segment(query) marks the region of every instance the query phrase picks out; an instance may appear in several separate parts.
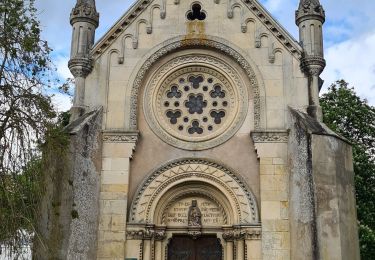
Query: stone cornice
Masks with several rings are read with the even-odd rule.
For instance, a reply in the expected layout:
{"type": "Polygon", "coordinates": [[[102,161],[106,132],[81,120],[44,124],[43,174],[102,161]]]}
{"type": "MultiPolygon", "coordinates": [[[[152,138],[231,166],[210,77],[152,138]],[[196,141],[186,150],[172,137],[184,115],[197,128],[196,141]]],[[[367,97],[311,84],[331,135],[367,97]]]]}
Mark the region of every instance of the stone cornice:
{"type": "Polygon", "coordinates": [[[267,130],[263,131],[253,131],[251,134],[252,140],[253,138],[254,143],[287,143],[289,134],[288,131],[284,130],[267,130]]]}
{"type": "Polygon", "coordinates": [[[105,130],[107,131],[103,131],[103,140],[104,142],[113,143],[137,143],[139,135],[139,132],[137,131],[131,131],[133,132],[125,131],[115,131],[105,130]]]}
{"type": "MultiPolygon", "coordinates": [[[[286,48],[288,50],[294,55],[300,56],[302,52],[302,48],[300,47],[298,43],[266,10],[257,0],[242,0],[241,2],[246,5],[249,10],[253,13],[286,48]]],[[[99,55],[105,51],[111,44],[113,42],[129,27],[150,4],[154,2],[153,0],[138,0],[129,9],[120,19],[95,45],[92,50],[92,55],[99,55]]],[[[215,2],[217,5],[219,1],[215,0],[215,2]]],[[[175,4],[179,4],[178,0],[175,4]]],[[[165,18],[165,13],[163,15],[165,18]]]]}

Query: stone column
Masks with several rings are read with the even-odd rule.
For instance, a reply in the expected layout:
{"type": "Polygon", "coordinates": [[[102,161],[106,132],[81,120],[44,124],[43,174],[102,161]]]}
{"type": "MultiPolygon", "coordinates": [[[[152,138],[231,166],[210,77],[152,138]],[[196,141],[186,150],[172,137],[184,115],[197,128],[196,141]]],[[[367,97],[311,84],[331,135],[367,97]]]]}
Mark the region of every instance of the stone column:
{"type": "Polygon", "coordinates": [[[153,239],[155,231],[154,230],[154,225],[147,225],[144,233],[143,242],[143,260],[152,260],[154,259],[153,254],[153,239]]]}
{"type": "Polygon", "coordinates": [[[125,235],[127,219],[127,205],[129,177],[129,165],[136,143],[138,136],[138,132],[103,132],[102,166],[100,192],[100,197],[99,201],[100,205],[99,233],[98,240],[98,259],[118,258],[125,259],[125,245],[126,237],[125,235]]]}
{"type": "Polygon", "coordinates": [[[236,241],[236,251],[237,249],[236,255],[236,259],[239,260],[244,260],[245,252],[245,245],[244,241],[242,237],[239,237],[236,241]]]}
{"type": "Polygon", "coordinates": [[[154,260],[164,260],[163,257],[164,254],[163,253],[164,249],[163,244],[164,246],[164,241],[166,237],[166,235],[165,231],[166,227],[159,227],[155,229],[154,239],[155,241],[154,260]]]}
{"type": "Polygon", "coordinates": [[[222,236],[225,241],[225,260],[234,260],[234,244],[235,234],[231,227],[224,227],[224,232],[222,235],[222,236]]]}

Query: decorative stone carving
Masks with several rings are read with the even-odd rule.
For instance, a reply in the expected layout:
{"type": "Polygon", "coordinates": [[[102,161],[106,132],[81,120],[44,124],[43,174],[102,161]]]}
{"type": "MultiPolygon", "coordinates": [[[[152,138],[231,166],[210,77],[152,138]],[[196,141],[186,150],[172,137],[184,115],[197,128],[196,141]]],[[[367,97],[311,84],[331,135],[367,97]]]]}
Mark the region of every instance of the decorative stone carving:
{"type": "Polygon", "coordinates": [[[232,230],[228,230],[228,231],[223,232],[222,236],[223,238],[226,242],[230,241],[234,241],[235,237],[236,237],[236,233],[232,230]]]}
{"type": "Polygon", "coordinates": [[[201,227],[202,225],[202,215],[200,210],[197,204],[197,201],[193,199],[192,204],[189,209],[188,216],[188,225],[191,227],[201,227]]]}
{"type": "Polygon", "coordinates": [[[325,60],[322,56],[314,55],[307,55],[305,53],[301,59],[301,66],[300,64],[302,71],[303,71],[309,76],[319,76],[322,72],[324,69],[326,65],[326,61],[325,60]]]}
{"type": "Polygon", "coordinates": [[[252,140],[253,138],[254,143],[284,143],[288,142],[288,132],[286,131],[264,131],[260,132],[252,132],[251,134],[252,140]]]}
{"type": "Polygon", "coordinates": [[[215,49],[218,51],[226,54],[233,58],[243,69],[246,73],[250,81],[250,85],[253,91],[254,101],[254,119],[255,129],[260,129],[261,125],[261,107],[259,83],[252,68],[246,59],[238,52],[224,43],[217,41],[215,37],[208,37],[204,39],[186,39],[179,37],[164,42],[162,47],[156,51],[149,57],[138,71],[138,72],[133,83],[133,87],[131,92],[130,123],[130,129],[137,129],[138,94],[144,78],[151,66],[162,57],[178,49],[190,46],[203,46],[215,49]]]}
{"type": "Polygon", "coordinates": [[[213,57],[202,55],[186,55],[172,60],[160,68],[146,87],[144,99],[144,108],[146,119],[152,129],[157,135],[170,144],[185,149],[198,150],[207,149],[220,144],[228,139],[238,130],[246,115],[248,98],[248,92],[241,79],[231,67],[223,61],[213,57]],[[211,69],[209,65],[218,69],[211,69]]]}
{"type": "Polygon", "coordinates": [[[241,234],[245,240],[260,240],[262,235],[262,232],[260,228],[255,228],[257,229],[250,229],[242,231],[241,230],[241,234]]]}
{"type": "Polygon", "coordinates": [[[152,223],[152,218],[154,213],[152,210],[160,201],[155,201],[161,192],[165,191],[166,187],[173,186],[174,183],[183,181],[187,182],[191,181],[205,183],[209,182],[224,193],[226,197],[235,208],[230,209],[236,214],[238,223],[258,223],[258,212],[254,195],[242,180],[231,171],[215,163],[209,161],[196,159],[188,159],[186,160],[179,160],[162,167],[147,178],[137,191],[131,206],[130,218],[130,222],[135,223],[152,223]]]}
{"type": "Polygon", "coordinates": [[[137,143],[139,134],[138,132],[103,132],[103,140],[104,142],[123,143],[137,143]]]}
{"type": "Polygon", "coordinates": [[[304,21],[304,20],[313,18],[320,20],[323,24],[325,20],[325,12],[321,4],[320,4],[319,0],[301,0],[299,6],[298,10],[296,12],[296,21],[297,25],[304,21]]]}
{"type": "Polygon", "coordinates": [[[98,27],[99,23],[99,14],[96,10],[95,5],[95,1],[93,0],[78,0],[76,5],[72,10],[70,17],[70,22],[72,25],[76,22],[81,21],[86,21],[91,23],[96,27],[98,27]]]}
{"type": "MultiPolygon", "coordinates": [[[[293,55],[300,56],[302,49],[296,44],[294,40],[268,13],[257,1],[249,0],[243,0],[239,2],[241,2],[245,5],[247,9],[251,11],[274,35],[293,55]]],[[[105,51],[124,31],[128,29],[130,25],[136,21],[141,13],[154,1],[150,0],[143,1],[138,1],[132,9],[128,12],[122,18],[118,23],[117,27],[112,30],[113,33],[105,35],[103,39],[99,42],[95,48],[94,53],[97,55],[99,55],[105,51]]],[[[162,4],[160,16],[163,20],[166,16],[166,7],[165,0],[161,0],[162,4]]],[[[246,31],[243,28],[245,19],[241,19],[241,31],[246,31]]],[[[220,0],[214,0],[214,4],[219,4],[220,0]]],[[[180,0],[175,0],[175,4],[179,4],[180,0]]],[[[149,24],[153,22],[150,20],[149,24]]]]}
{"type": "Polygon", "coordinates": [[[142,240],[144,236],[144,230],[130,230],[132,231],[127,231],[126,234],[126,238],[129,240],[142,240]]]}
{"type": "Polygon", "coordinates": [[[75,57],[71,59],[70,59],[68,63],[69,70],[70,70],[72,74],[75,78],[79,77],[86,78],[91,72],[93,68],[93,62],[91,58],[87,57],[75,57]]]}

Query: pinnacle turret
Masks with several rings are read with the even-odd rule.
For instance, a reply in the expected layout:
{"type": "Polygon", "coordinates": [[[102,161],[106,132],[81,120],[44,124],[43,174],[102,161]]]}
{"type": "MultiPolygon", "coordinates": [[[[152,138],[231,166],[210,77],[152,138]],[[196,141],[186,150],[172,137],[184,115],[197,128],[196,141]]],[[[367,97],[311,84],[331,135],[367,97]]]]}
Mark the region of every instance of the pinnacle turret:
{"type": "Polygon", "coordinates": [[[77,2],[71,13],[70,20],[71,25],[72,25],[76,22],[83,22],[85,21],[91,23],[97,28],[99,24],[99,15],[97,11],[96,12],[96,7],[95,0],[77,0],[77,2]]]}
{"type": "Polygon", "coordinates": [[[71,57],[68,66],[75,79],[75,85],[76,85],[72,110],[72,121],[82,115],[85,110],[85,78],[91,73],[93,66],[92,58],[90,52],[95,40],[95,31],[99,24],[99,13],[96,11],[95,0],[78,0],[70,15],[70,22],[73,28],[73,34],[71,48],[71,57]]]}
{"type": "Polygon", "coordinates": [[[296,12],[296,23],[299,28],[299,32],[300,44],[303,49],[303,53],[301,59],[301,68],[309,79],[309,97],[310,103],[307,109],[309,114],[313,117],[321,121],[322,119],[322,112],[319,103],[320,78],[319,77],[325,67],[326,63],[324,58],[323,37],[323,25],[325,21],[325,13],[323,8],[319,1],[320,0],[300,0],[299,6],[296,12]]]}
{"type": "Polygon", "coordinates": [[[299,7],[297,11],[296,12],[296,24],[298,25],[302,22],[307,19],[309,20],[314,19],[320,20],[323,24],[325,20],[325,12],[322,6],[319,1],[320,0],[300,0],[299,7]]]}

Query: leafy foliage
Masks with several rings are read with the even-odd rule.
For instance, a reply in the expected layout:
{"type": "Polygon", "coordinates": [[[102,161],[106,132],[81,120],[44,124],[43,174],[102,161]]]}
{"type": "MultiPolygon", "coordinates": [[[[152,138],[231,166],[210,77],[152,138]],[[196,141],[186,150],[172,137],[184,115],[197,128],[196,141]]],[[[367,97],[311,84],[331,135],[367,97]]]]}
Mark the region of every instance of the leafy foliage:
{"type": "Polygon", "coordinates": [[[321,97],[321,103],[324,113],[324,122],[333,130],[350,141],[353,146],[353,154],[355,178],[357,206],[357,211],[359,223],[359,229],[361,252],[362,259],[372,259],[375,254],[375,107],[368,105],[366,100],[362,100],[355,92],[353,88],[350,88],[343,79],[331,85],[328,92],[321,97]]]}
{"type": "MultiPolygon", "coordinates": [[[[60,139],[60,143],[52,142],[51,136],[65,138],[60,126],[56,127],[56,113],[51,101],[51,97],[45,94],[52,81],[54,70],[51,64],[49,55],[51,51],[46,42],[40,38],[40,25],[36,15],[36,10],[34,6],[34,0],[1,0],[0,6],[0,155],[0,243],[16,250],[21,246],[27,235],[35,232],[36,214],[37,204],[42,192],[43,174],[42,169],[46,166],[41,154],[59,145],[67,145],[60,139]],[[45,147],[48,142],[48,149],[45,147]]],[[[60,118],[66,122],[67,114],[60,118]]]]}

